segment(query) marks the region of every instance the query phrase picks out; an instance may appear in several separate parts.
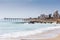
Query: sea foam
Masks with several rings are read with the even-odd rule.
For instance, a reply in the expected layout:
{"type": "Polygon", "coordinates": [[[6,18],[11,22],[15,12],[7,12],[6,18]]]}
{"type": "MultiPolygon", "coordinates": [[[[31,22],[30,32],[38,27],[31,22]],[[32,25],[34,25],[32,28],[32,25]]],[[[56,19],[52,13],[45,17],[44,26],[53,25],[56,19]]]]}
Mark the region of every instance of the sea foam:
{"type": "Polygon", "coordinates": [[[31,35],[35,35],[36,33],[40,33],[50,30],[59,29],[60,27],[60,26],[56,26],[52,27],[42,28],[30,31],[24,31],[16,32],[8,33],[1,35],[0,34],[0,38],[8,38],[13,37],[14,38],[27,36],[31,35]]]}

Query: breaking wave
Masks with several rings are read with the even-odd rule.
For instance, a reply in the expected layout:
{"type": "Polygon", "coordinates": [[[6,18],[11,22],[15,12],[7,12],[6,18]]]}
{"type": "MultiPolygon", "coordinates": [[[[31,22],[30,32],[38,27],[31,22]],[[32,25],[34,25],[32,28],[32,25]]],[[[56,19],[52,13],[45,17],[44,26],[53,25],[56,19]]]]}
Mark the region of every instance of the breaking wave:
{"type": "Polygon", "coordinates": [[[0,34],[0,38],[8,38],[12,37],[16,38],[17,37],[24,36],[33,35],[37,33],[41,33],[49,30],[59,29],[60,27],[60,26],[56,26],[52,27],[42,28],[30,31],[24,31],[16,32],[8,33],[1,35],[0,34]]]}

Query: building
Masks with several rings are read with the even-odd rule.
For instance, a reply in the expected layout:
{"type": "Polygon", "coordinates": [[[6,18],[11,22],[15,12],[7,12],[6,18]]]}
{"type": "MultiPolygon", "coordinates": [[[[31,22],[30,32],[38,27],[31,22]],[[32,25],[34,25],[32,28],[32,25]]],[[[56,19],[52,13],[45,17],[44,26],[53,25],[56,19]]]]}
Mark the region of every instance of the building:
{"type": "Polygon", "coordinates": [[[49,15],[41,14],[41,15],[37,17],[40,19],[45,19],[49,18],[49,15]]]}

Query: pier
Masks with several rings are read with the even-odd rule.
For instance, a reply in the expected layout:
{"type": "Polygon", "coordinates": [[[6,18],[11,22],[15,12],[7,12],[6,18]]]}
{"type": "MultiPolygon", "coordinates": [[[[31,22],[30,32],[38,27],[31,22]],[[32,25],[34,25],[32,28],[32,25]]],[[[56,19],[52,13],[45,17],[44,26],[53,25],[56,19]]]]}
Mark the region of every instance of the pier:
{"type": "Polygon", "coordinates": [[[52,14],[47,15],[43,14],[39,16],[36,18],[30,18],[32,17],[28,18],[4,18],[5,21],[13,22],[18,23],[33,23],[31,24],[38,23],[60,23],[60,13],[59,15],[58,10],[56,10],[53,14],[53,16],[50,15],[52,14]]]}

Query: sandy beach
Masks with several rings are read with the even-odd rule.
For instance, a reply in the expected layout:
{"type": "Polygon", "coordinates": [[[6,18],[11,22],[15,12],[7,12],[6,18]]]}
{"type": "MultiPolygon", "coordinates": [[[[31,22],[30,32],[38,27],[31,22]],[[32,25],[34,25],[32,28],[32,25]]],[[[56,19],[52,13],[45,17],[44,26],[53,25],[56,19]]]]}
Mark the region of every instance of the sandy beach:
{"type": "Polygon", "coordinates": [[[57,37],[50,39],[47,40],[60,40],[60,33],[57,37]]]}
{"type": "Polygon", "coordinates": [[[48,31],[42,33],[34,34],[36,35],[32,35],[25,37],[23,37],[20,39],[25,40],[60,40],[60,29],[56,29],[48,31]]]}

